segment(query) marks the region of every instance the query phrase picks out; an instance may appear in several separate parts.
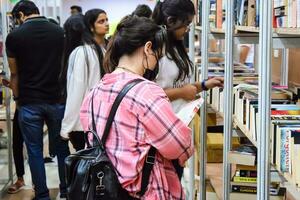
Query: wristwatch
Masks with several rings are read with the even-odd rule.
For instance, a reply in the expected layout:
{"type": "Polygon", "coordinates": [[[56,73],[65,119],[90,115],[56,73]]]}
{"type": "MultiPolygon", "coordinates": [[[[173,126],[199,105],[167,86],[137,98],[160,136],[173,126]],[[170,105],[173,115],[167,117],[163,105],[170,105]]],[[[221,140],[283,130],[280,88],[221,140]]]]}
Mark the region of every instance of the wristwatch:
{"type": "Polygon", "coordinates": [[[201,82],[201,86],[202,90],[206,91],[210,88],[207,88],[205,84],[206,80],[204,80],[201,82]]]}

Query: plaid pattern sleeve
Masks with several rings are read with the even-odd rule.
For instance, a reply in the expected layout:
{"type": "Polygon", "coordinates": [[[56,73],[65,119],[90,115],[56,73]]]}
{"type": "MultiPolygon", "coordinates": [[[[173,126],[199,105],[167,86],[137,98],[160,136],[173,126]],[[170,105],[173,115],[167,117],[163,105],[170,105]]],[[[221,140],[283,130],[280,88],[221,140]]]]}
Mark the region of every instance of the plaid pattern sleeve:
{"type": "Polygon", "coordinates": [[[145,107],[145,113],[143,117],[143,124],[145,129],[147,142],[156,148],[164,158],[172,160],[173,159],[179,159],[181,166],[193,153],[193,148],[191,142],[191,132],[190,128],[185,125],[180,119],[178,119],[173,111],[170,103],[162,90],[158,90],[156,84],[155,86],[148,84],[148,91],[153,91],[145,95],[146,102],[145,107]]]}
{"type": "MultiPolygon", "coordinates": [[[[136,197],[141,188],[141,173],[146,157],[151,145],[157,149],[156,160],[150,176],[149,184],[146,192],[142,199],[153,200],[177,200],[186,199],[179,180],[171,161],[173,159],[179,159],[182,165],[193,153],[193,146],[191,143],[191,130],[178,119],[173,112],[170,103],[163,90],[153,82],[145,80],[130,90],[121,103],[116,114],[109,137],[106,143],[106,149],[109,157],[118,172],[118,177],[121,184],[131,195],[136,197]]],[[[90,105],[92,94],[94,92],[94,102],[95,116],[97,127],[97,133],[101,137],[112,104],[116,97],[120,91],[128,81],[141,77],[128,73],[122,73],[118,74],[106,74],[100,83],[85,99],[82,106],[80,117],[84,130],[88,130],[91,125],[91,114],[90,105]]]]}

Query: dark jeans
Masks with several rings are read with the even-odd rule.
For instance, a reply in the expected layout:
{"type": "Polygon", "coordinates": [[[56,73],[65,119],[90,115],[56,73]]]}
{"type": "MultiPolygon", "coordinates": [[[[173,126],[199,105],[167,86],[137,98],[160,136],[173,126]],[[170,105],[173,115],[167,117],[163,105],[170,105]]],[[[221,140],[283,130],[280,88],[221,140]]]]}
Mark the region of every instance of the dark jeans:
{"type": "Polygon", "coordinates": [[[20,106],[19,111],[19,122],[20,126],[24,139],[27,148],[29,159],[29,164],[32,176],[32,180],[35,187],[35,198],[38,200],[50,200],[49,195],[49,191],[46,184],[46,176],[44,163],[43,156],[43,126],[45,121],[48,128],[49,137],[55,141],[53,149],[54,149],[58,159],[58,169],[59,173],[60,185],[59,185],[61,194],[66,194],[65,169],[64,159],[70,154],[68,146],[68,142],[61,139],[60,135],[61,123],[64,113],[64,105],[56,104],[42,104],[33,104],[20,106]]]}
{"type": "Polygon", "coordinates": [[[85,144],[84,133],[83,131],[74,131],[69,134],[70,143],[71,142],[75,150],[77,151],[81,150],[85,148],[85,144]]]}
{"type": "Polygon", "coordinates": [[[17,176],[22,178],[25,173],[24,170],[24,162],[23,147],[24,141],[20,128],[18,118],[19,112],[18,114],[18,109],[16,109],[15,112],[13,120],[13,154],[16,171],[17,176]]]}

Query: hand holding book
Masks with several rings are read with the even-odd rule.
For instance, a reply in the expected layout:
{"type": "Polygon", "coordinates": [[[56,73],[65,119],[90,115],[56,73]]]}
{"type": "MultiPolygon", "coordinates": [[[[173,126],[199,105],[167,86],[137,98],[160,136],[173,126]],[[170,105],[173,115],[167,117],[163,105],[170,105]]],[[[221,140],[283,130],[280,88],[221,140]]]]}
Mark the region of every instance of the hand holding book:
{"type": "Polygon", "coordinates": [[[186,125],[189,125],[192,120],[202,105],[204,101],[202,98],[200,98],[186,104],[182,107],[178,113],[176,113],[177,117],[183,121],[186,125]]]}

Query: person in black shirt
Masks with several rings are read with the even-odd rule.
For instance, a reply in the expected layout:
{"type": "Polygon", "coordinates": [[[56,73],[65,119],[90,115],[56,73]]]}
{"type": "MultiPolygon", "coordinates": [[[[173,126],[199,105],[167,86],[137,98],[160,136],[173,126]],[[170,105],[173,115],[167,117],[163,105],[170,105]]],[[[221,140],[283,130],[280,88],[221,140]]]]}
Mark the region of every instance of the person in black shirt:
{"type": "Polygon", "coordinates": [[[55,141],[54,149],[58,159],[61,197],[66,197],[66,188],[64,166],[64,159],[69,155],[68,142],[61,139],[60,135],[61,123],[64,112],[64,105],[60,104],[61,98],[59,79],[59,74],[61,67],[61,62],[63,49],[64,35],[63,29],[47,20],[46,18],[39,15],[39,10],[33,2],[26,0],[22,0],[15,5],[12,11],[13,18],[20,26],[13,31],[7,36],[6,43],[6,48],[11,75],[10,85],[13,91],[14,98],[17,102],[19,109],[19,123],[27,149],[29,158],[29,163],[32,176],[32,180],[35,187],[35,199],[42,200],[50,200],[46,180],[45,168],[43,158],[43,127],[45,122],[48,128],[49,137],[55,141]]]}

